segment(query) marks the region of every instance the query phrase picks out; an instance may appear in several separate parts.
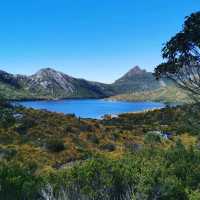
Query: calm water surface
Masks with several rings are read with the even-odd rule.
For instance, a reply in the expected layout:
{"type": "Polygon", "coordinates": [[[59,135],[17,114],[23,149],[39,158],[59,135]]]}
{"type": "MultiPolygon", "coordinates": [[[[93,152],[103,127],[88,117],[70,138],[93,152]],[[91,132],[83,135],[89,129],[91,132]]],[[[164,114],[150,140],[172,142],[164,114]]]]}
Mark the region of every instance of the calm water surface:
{"type": "Polygon", "coordinates": [[[61,112],[66,114],[69,113],[73,113],[77,116],[85,118],[95,118],[99,119],[100,118],[106,114],[117,114],[129,112],[143,111],[148,109],[161,108],[165,106],[164,104],[155,102],[129,102],[115,101],[111,101],[91,99],[86,99],[88,100],[62,100],[40,101],[24,101],[18,102],[22,105],[26,107],[38,109],[44,109],[55,112],[61,112]]]}

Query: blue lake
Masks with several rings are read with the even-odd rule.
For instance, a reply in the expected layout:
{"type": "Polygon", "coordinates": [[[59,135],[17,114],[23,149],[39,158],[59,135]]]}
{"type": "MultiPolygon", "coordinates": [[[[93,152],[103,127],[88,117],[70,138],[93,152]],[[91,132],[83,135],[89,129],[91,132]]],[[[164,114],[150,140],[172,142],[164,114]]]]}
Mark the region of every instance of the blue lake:
{"type": "Polygon", "coordinates": [[[80,99],[82,100],[60,100],[38,101],[25,101],[17,102],[24,106],[30,108],[40,109],[44,109],[55,112],[61,112],[66,114],[70,113],[74,113],[77,116],[85,118],[94,118],[98,119],[105,115],[106,114],[117,114],[131,112],[135,112],[142,111],[150,109],[161,108],[165,107],[166,106],[162,103],[154,102],[132,102],[114,101],[110,101],[98,99],[84,99],[86,100],[80,99]]]}

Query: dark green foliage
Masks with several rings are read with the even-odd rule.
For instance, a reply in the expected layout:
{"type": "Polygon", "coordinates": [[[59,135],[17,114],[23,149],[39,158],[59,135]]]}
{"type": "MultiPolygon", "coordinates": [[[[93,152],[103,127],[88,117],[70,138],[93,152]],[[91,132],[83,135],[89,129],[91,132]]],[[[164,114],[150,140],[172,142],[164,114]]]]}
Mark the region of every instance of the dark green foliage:
{"type": "MultiPolygon", "coordinates": [[[[185,194],[185,189],[183,185],[182,186],[181,181],[179,181],[177,177],[173,176],[169,177],[165,177],[164,181],[163,179],[160,186],[159,187],[159,192],[158,196],[160,196],[159,200],[167,200],[165,199],[174,200],[184,200],[188,199],[186,193],[185,194]]],[[[155,194],[154,196],[156,196],[155,194]]]]}
{"type": "Polygon", "coordinates": [[[124,164],[120,161],[116,162],[102,158],[98,158],[87,161],[81,165],[80,164],[76,165],[73,169],[61,171],[57,177],[58,179],[57,181],[53,180],[54,183],[57,182],[56,188],[63,187],[66,192],[67,190],[67,196],[72,197],[68,199],[77,199],[70,195],[73,195],[75,194],[79,196],[85,195],[86,199],[96,199],[100,200],[111,199],[109,200],[115,199],[117,200],[124,195],[125,195],[130,185],[134,185],[135,180],[134,179],[134,167],[133,169],[129,166],[124,164]]]}
{"type": "Polygon", "coordinates": [[[103,125],[112,126],[118,127],[118,129],[125,130],[133,130],[137,131],[141,136],[142,132],[144,134],[149,131],[161,130],[166,131],[170,131],[174,133],[180,134],[186,132],[198,135],[199,133],[200,127],[199,118],[200,120],[199,105],[197,104],[191,104],[193,105],[175,106],[177,107],[164,108],[160,110],[151,111],[142,113],[125,114],[121,114],[118,118],[114,118],[110,120],[102,120],[103,125]]]}
{"type": "Polygon", "coordinates": [[[17,153],[17,150],[16,149],[11,147],[7,148],[1,148],[0,146],[0,158],[3,159],[9,160],[13,158],[17,153]]]}
{"type": "Polygon", "coordinates": [[[127,200],[132,200],[133,195],[137,199],[185,200],[189,200],[189,196],[194,195],[198,195],[197,191],[200,179],[200,172],[199,168],[200,164],[200,152],[195,150],[189,149],[188,150],[178,141],[176,145],[168,150],[145,149],[127,156],[119,160],[111,160],[103,158],[94,158],[77,165],[73,168],[69,170],[63,170],[55,174],[56,179],[53,180],[54,186],[57,190],[57,194],[63,190],[64,190],[67,196],[72,197],[68,199],[74,200],[75,194],[81,197],[85,196],[88,199],[103,200],[107,199],[112,200],[118,199],[127,200]]]}
{"type": "Polygon", "coordinates": [[[34,170],[33,172],[30,167],[23,167],[17,164],[11,163],[2,163],[1,161],[0,166],[0,199],[5,200],[31,200],[36,199],[39,192],[39,188],[40,188],[42,182],[40,178],[33,175],[34,170]]]}
{"type": "Polygon", "coordinates": [[[192,99],[198,100],[200,93],[199,80],[200,82],[200,76],[199,72],[200,68],[199,62],[200,62],[200,34],[200,12],[195,12],[197,13],[192,13],[188,18],[187,16],[183,26],[183,29],[174,36],[167,42],[162,50],[163,59],[167,61],[161,64],[155,68],[155,75],[159,80],[159,78],[166,77],[174,81],[177,85],[193,94],[192,99]]]}
{"type": "Polygon", "coordinates": [[[161,142],[161,137],[157,134],[153,132],[149,132],[151,133],[147,133],[144,138],[144,142],[147,144],[154,145],[161,142]]]}
{"type": "MultiPolygon", "coordinates": [[[[76,165],[74,168],[57,171],[52,175],[44,177],[46,184],[52,187],[53,193],[51,194],[57,198],[64,192],[67,197],[72,200],[79,199],[88,199],[103,200],[107,199],[112,200],[131,200],[131,196],[135,196],[138,199],[159,199],[163,200],[167,199],[178,200],[186,200],[193,196],[198,196],[197,190],[200,179],[200,172],[199,168],[200,164],[200,151],[186,150],[182,144],[178,142],[176,146],[166,151],[162,150],[158,150],[153,152],[147,149],[115,161],[103,158],[95,158],[76,165]]],[[[0,184],[1,188],[0,193],[0,199],[9,200],[15,199],[18,200],[25,199],[29,200],[34,199],[39,199],[39,194],[42,195],[41,191],[44,190],[42,179],[37,176],[33,175],[35,170],[34,167],[23,167],[16,164],[9,163],[1,163],[0,168],[0,184]]]]}
{"type": "Polygon", "coordinates": [[[64,150],[65,148],[64,141],[62,139],[56,138],[52,138],[48,140],[46,144],[46,147],[49,151],[54,152],[59,152],[64,150]]]}
{"type": "MultiPolygon", "coordinates": [[[[168,150],[154,150],[154,153],[148,149],[133,154],[118,160],[112,160],[100,157],[89,160],[81,163],[77,163],[73,168],[56,171],[48,176],[44,175],[44,178],[47,186],[50,187],[53,191],[52,195],[57,199],[64,192],[67,197],[72,200],[79,199],[85,199],[103,200],[107,199],[112,200],[131,200],[131,196],[135,196],[138,199],[159,199],[164,200],[168,199],[175,200],[189,200],[190,196],[199,196],[197,191],[200,179],[200,152],[192,149],[187,149],[179,142],[177,142],[176,146],[168,150]]],[[[35,167],[31,164],[27,167],[16,164],[8,163],[1,163],[0,168],[0,184],[1,188],[0,193],[0,199],[9,200],[15,199],[18,200],[24,199],[26,200],[39,199],[39,196],[43,194],[41,191],[50,189],[44,187],[44,183],[40,177],[34,175],[35,167]]]]}
{"type": "Polygon", "coordinates": [[[2,107],[0,105],[0,127],[7,128],[13,125],[15,121],[15,118],[13,117],[14,113],[12,108],[2,107]]]}
{"type": "Polygon", "coordinates": [[[109,143],[101,145],[101,149],[106,151],[110,151],[110,152],[115,150],[116,149],[116,145],[112,143],[109,143]]]}

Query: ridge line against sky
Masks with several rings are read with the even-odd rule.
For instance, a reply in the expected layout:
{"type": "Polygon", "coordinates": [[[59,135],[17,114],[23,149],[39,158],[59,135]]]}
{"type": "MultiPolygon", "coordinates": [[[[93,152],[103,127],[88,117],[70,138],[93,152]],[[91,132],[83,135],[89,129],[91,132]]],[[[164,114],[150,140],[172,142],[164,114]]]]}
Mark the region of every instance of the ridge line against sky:
{"type": "Polygon", "coordinates": [[[163,43],[170,39],[175,33],[181,30],[184,18],[192,13],[200,10],[200,4],[199,0],[186,0],[178,1],[170,0],[166,1],[160,0],[118,0],[103,0],[99,1],[93,0],[31,0],[27,1],[23,0],[16,1],[8,0],[1,3],[0,12],[0,22],[1,26],[0,39],[1,48],[0,51],[0,69],[16,74],[23,74],[30,75],[42,68],[50,67],[74,77],[95,81],[110,83],[120,77],[134,66],[138,65],[148,71],[153,71],[153,67],[162,61],[161,54],[161,50],[163,43]]]}

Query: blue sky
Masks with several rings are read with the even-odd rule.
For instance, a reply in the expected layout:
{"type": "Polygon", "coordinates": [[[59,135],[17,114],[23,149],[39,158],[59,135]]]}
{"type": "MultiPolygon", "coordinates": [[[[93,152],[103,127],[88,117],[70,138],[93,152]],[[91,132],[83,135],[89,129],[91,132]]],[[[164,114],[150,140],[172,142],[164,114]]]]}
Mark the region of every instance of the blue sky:
{"type": "Polygon", "coordinates": [[[51,67],[76,77],[82,77],[91,80],[106,82],[111,82],[118,78],[132,67],[138,65],[152,72],[154,66],[161,62],[161,50],[163,43],[180,30],[185,17],[193,12],[200,10],[200,0],[17,0],[1,1],[0,12],[0,24],[1,28],[0,35],[0,68],[12,73],[29,74],[35,73],[38,69],[46,67],[51,67]]]}

